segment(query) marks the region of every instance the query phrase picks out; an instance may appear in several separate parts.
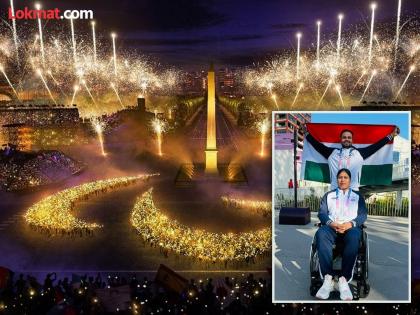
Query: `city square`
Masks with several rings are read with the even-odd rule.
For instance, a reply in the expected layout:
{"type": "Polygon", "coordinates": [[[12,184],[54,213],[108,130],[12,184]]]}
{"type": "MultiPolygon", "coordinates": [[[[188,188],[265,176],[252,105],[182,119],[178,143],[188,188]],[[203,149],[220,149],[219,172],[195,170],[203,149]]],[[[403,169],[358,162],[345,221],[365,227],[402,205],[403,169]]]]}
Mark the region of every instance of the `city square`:
{"type": "MultiPolygon", "coordinates": [[[[135,22],[121,16],[109,20],[110,5],[95,7],[95,19],[62,18],[46,19],[50,3],[35,3],[34,19],[22,20],[16,14],[22,3],[11,0],[6,11],[16,18],[7,20],[0,34],[0,266],[15,274],[33,275],[41,281],[53,272],[60,278],[78,275],[116,275],[158,278],[162,270],[187,279],[221,279],[216,285],[230,291],[224,295],[231,302],[242,289],[234,290],[243,277],[246,303],[271,301],[272,233],[272,216],[272,131],[271,112],[277,110],[343,111],[358,110],[412,110],[412,150],[417,153],[420,136],[417,116],[420,46],[417,18],[406,13],[416,6],[399,1],[395,4],[363,3],[363,22],[347,7],[324,11],[306,24],[290,20],[276,25],[274,15],[267,20],[268,34],[243,35],[253,29],[237,17],[231,19],[244,28],[237,29],[202,4],[190,5],[185,12],[171,5],[164,9],[157,27],[135,22]],[[171,10],[184,17],[193,11],[197,18],[173,20],[171,10]],[[235,278],[236,284],[221,284],[226,276],[235,278]]],[[[272,3],[265,9],[254,3],[238,11],[251,19],[254,5],[256,22],[262,23],[272,3]]],[[[301,128],[301,124],[292,122],[273,131],[281,133],[301,128]]],[[[413,157],[412,183],[419,182],[418,159],[413,157]]],[[[401,214],[405,227],[407,216],[416,221],[416,214],[409,209],[401,214]]],[[[158,13],[157,4],[146,3],[145,8],[158,13]]],[[[311,7],[307,6],[302,17],[312,19],[311,7]]],[[[413,263],[412,274],[418,274],[417,267],[413,263]]],[[[217,299],[217,309],[224,308],[217,299]]]]}

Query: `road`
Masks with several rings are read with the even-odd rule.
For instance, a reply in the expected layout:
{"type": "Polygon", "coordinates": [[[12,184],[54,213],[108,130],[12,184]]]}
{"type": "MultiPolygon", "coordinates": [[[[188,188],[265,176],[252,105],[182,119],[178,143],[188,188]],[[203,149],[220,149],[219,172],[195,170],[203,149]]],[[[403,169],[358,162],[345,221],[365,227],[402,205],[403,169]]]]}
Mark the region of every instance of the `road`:
{"type": "MultiPolygon", "coordinates": [[[[216,140],[217,148],[219,151],[219,157],[223,160],[227,160],[241,151],[241,149],[246,141],[245,137],[242,133],[224,113],[220,105],[216,104],[216,140]]],[[[203,107],[195,121],[187,132],[188,142],[193,151],[202,152],[204,151],[206,146],[207,126],[207,112],[205,107],[203,107]]]]}

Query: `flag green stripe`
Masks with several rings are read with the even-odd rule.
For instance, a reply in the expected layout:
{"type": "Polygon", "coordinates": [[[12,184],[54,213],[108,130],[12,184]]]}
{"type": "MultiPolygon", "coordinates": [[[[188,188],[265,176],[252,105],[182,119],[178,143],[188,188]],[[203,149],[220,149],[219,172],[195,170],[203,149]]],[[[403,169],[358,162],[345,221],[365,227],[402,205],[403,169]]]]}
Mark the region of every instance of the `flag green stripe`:
{"type": "Polygon", "coordinates": [[[305,172],[304,176],[305,180],[318,181],[316,182],[330,183],[330,179],[329,168],[327,163],[318,163],[311,161],[306,161],[305,166],[305,172]]]}
{"type": "Polygon", "coordinates": [[[392,185],[392,178],[393,164],[383,164],[381,165],[363,165],[362,170],[362,177],[360,183],[362,185],[392,185]]]}
{"type": "MultiPolygon", "coordinates": [[[[392,185],[392,172],[393,168],[392,164],[383,164],[381,165],[363,165],[362,170],[362,177],[360,183],[362,185],[392,185]]],[[[308,180],[326,183],[330,183],[330,177],[329,168],[327,163],[318,163],[311,161],[306,161],[304,179],[308,180]]]]}

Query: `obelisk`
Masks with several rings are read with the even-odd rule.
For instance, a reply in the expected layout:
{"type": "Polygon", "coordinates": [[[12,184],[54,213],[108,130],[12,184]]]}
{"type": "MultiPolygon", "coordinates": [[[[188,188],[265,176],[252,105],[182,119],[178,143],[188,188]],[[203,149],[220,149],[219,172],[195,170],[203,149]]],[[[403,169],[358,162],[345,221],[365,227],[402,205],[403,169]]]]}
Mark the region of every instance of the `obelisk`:
{"type": "Polygon", "coordinates": [[[206,159],[205,164],[205,174],[218,174],[217,163],[217,156],[216,131],[216,125],[215,90],[215,74],[213,64],[211,64],[208,74],[207,82],[208,84],[207,113],[207,140],[205,154],[206,159]]]}

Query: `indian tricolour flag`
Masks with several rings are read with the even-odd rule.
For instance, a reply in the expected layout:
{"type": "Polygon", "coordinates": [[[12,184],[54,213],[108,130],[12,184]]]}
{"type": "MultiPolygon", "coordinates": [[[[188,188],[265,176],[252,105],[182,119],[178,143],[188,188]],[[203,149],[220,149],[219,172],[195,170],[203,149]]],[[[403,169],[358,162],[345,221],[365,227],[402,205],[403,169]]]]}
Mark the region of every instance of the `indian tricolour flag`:
{"type": "MultiPolygon", "coordinates": [[[[340,135],[344,128],[353,131],[353,146],[357,148],[365,147],[375,143],[393,132],[395,126],[389,125],[342,124],[318,123],[307,123],[307,130],[315,139],[327,146],[341,148],[340,135]]],[[[362,168],[361,185],[390,185],[392,181],[393,149],[393,141],[391,141],[371,156],[365,160],[362,168]]],[[[301,175],[302,179],[326,183],[330,183],[330,175],[327,161],[305,138],[303,150],[301,175]]]]}

